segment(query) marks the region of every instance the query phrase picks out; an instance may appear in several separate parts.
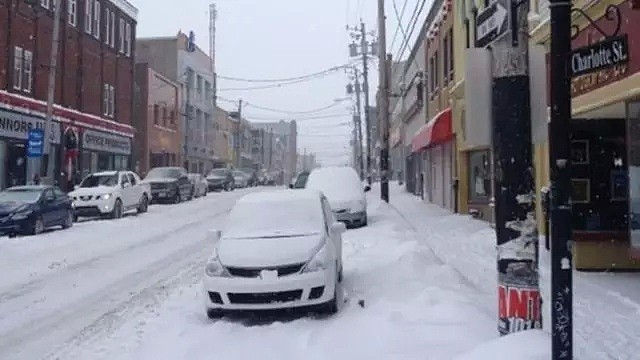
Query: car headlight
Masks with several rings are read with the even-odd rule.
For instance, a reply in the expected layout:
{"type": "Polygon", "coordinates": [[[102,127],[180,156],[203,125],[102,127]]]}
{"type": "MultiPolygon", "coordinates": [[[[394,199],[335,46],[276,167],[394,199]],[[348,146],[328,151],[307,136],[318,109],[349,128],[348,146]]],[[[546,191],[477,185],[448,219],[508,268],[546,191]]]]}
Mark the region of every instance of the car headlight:
{"type": "Polygon", "coordinates": [[[102,199],[107,200],[111,198],[112,196],[112,194],[102,194],[104,195],[100,195],[96,198],[98,199],[102,199]]]}
{"type": "Polygon", "coordinates": [[[28,211],[23,211],[16,213],[11,216],[11,219],[16,220],[24,220],[31,216],[33,212],[32,210],[26,210],[28,211]]]}
{"type": "Polygon", "coordinates": [[[304,268],[303,273],[308,273],[326,270],[331,266],[331,261],[329,257],[329,253],[327,247],[327,243],[325,243],[311,259],[304,268]]]}
{"type": "Polygon", "coordinates": [[[214,256],[208,261],[205,267],[205,273],[210,277],[228,277],[229,275],[226,270],[222,265],[218,257],[214,256]]]}

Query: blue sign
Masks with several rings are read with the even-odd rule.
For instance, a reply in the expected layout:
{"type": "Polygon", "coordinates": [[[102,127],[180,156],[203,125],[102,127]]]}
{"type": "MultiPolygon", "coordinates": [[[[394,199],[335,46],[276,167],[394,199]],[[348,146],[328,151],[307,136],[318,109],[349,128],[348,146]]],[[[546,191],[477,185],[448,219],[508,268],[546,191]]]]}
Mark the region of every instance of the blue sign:
{"type": "Polygon", "coordinates": [[[34,158],[41,157],[44,152],[44,130],[39,128],[34,128],[29,130],[28,134],[27,145],[27,157],[34,158]]]}

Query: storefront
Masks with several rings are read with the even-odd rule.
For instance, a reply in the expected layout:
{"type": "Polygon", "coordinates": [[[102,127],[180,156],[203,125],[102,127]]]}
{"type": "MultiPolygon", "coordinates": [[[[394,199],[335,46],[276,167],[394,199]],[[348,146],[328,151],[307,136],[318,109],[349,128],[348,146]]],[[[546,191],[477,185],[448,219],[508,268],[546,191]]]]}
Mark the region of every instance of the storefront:
{"type": "Polygon", "coordinates": [[[452,115],[451,108],[447,108],[436,115],[416,133],[412,140],[412,157],[420,159],[420,172],[421,176],[418,180],[418,187],[421,183],[425,200],[449,210],[454,211],[456,202],[454,177],[455,163],[455,137],[452,131],[452,115]]]}
{"type": "MultiPolygon", "coordinates": [[[[571,151],[573,192],[572,197],[573,210],[572,215],[574,261],[576,269],[609,270],[640,269],[640,238],[636,235],[640,223],[636,214],[640,214],[640,173],[636,170],[640,164],[640,64],[640,44],[637,40],[640,32],[640,10],[633,8],[631,0],[618,4],[621,16],[620,31],[614,36],[605,37],[593,25],[585,24],[573,39],[570,63],[572,67],[572,132],[571,151]]],[[[599,28],[611,35],[615,29],[617,22],[607,19],[604,13],[606,3],[601,6],[587,9],[599,28]]],[[[536,166],[543,167],[548,156],[548,145],[544,151],[536,151],[536,166]]],[[[538,179],[538,189],[548,185],[548,180],[538,179]]]]}
{"type": "Polygon", "coordinates": [[[115,170],[127,170],[130,168],[131,144],[131,139],[126,137],[88,129],[81,129],[80,156],[80,169],[83,177],[90,173],[98,171],[115,170]]]}
{"type": "MultiPolygon", "coordinates": [[[[30,129],[44,129],[45,125],[44,118],[7,109],[1,108],[0,107],[0,189],[18,185],[23,185],[29,182],[28,171],[28,165],[29,161],[26,152],[26,143],[28,135],[30,129]]],[[[52,140],[50,149],[52,154],[58,153],[60,138],[60,124],[56,122],[52,123],[48,134],[52,140]]],[[[42,157],[46,160],[42,162],[43,173],[47,173],[50,170],[43,164],[48,164],[47,160],[51,154],[47,153],[42,157]]]]}

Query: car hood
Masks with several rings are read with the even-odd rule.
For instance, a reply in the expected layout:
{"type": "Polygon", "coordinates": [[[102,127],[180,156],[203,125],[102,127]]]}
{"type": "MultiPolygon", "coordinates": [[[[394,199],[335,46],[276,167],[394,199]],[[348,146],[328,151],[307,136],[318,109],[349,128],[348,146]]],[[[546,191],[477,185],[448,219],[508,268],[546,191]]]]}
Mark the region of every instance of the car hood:
{"type": "Polygon", "coordinates": [[[350,198],[343,197],[345,198],[340,198],[328,199],[328,201],[332,210],[336,210],[349,209],[353,207],[361,200],[365,200],[364,199],[360,199],[356,197],[350,198]]]}
{"type": "Polygon", "coordinates": [[[221,180],[225,180],[226,178],[226,176],[208,176],[207,175],[206,180],[217,180],[215,181],[221,180]]]}
{"type": "Polygon", "coordinates": [[[148,184],[155,183],[172,183],[177,181],[177,179],[171,178],[154,178],[152,179],[146,179],[142,181],[145,183],[150,183],[148,184]]]}
{"type": "Polygon", "coordinates": [[[8,202],[0,202],[0,214],[7,215],[5,214],[10,214],[26,210],[30,208],[33,204],[32,203],[24,202],[10,201],[6,201],[8,202]]]}
{"type": "Polygon", "coordinates": [[[74,197],[81,196],[96,195],[100,195],[110,193],[116,190],[116,187],[104,186],[97,186],[99,187],[83,188],[79,188],[72,191],[68,194],[69,196],[74,197]]]}
{"type": "Polygon", "coordinates": [[[264,267],[286,265],[301,263],[306,263],[317,252],[324,242],[323,235],[300,236],[275,237],[259,238],[222,238],[218,246],[218,256],[222,264],[226,266],[247,267],[264,267]]]}

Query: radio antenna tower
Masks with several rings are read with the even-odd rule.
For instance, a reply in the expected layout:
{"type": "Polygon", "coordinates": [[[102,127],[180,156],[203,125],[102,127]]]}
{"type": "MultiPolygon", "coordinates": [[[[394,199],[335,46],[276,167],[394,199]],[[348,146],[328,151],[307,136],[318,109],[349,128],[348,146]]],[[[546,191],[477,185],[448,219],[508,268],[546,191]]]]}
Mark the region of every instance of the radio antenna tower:
{"type": "Polygon", "coordinates": [[[210,19],[209,28],[209,47],[210,69],[213,76],[213,88],[214,104],[218,103],[217,102],[217,77],[215,69],[215,49],[216,41],[215,43],[216,30],[216,26],[217,12],[215,3],[211,3],[209,6],[209,15],[210,19]]]}

